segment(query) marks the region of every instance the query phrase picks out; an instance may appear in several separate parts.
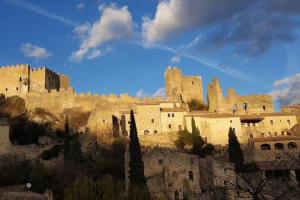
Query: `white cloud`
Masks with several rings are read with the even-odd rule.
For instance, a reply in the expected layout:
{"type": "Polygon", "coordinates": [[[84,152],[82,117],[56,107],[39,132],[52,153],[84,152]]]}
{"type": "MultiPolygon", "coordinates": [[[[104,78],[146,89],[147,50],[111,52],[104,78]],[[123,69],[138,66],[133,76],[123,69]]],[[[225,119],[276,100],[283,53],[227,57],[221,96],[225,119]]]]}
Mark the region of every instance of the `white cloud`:
{"type": "Polygon", "coordinates": [[[43,8],[28,1],[24,0],[5,0],[3,1],[9,4],[15,5],[15,6],[29,10],[43,16],[60,22],[66,24],[64,25],[72,26],[76,26],[77,24],[77,23],[70,20],[65,17],[58,15],[52,12],[48,11],[43,8]]]}
{"type": "Polygon", "coordinates": [[[48,58],[48,57],[52,56],[52,53],[47,52],[47,50],[45,48],[36,46],[32,44],[28,43],[24,43],[20,45],[20,50],[23,54],[25,57],[37,59],[37,60],[40,59],[48,58]]]}
{"type": "Polygon", "coordinates": [[[76,8],[80,11],[84,9],[85,8],[85,4],[81,3],[77,5],[76,8]]]}
{"type": "Polygon", "coordinates": [[[143,98],[147,96],[148,94],[143,91],[145,90],[141,89],[136,93],[135,97],[136,96],[138,98],[143,98]]]}
{"type": "Polygon", "coordinates": [[[254,1],[249,0],[225,0],[221,1],[217,0],[163,0],[159,1],[154,18],[150,19],[149,17],[145,16],[143,20],[143,36],[146,43],[150,43],[160,42],[173,36],[181,32],[187,31],[193,29],[197,29],[203,27],[207,25],[212,25],[218,22],[225,20],[226,18],[234,16],[238,12],[240,12],[252,2],[254,1]]]}
{"type": "Polygon", "coordinates": [[[273,95],[274,100],[278,101],[281,105],[298,104],[300,103],[300,73],[298,73],[298,74],[278,80],[276,80],[273,84],[273,89],[271,92],[272,97],[273,95]]]}
{"type": "Polygon", "coordinates": [[[81,44],[79,50],[72,53],[70,60],[73,61],[79,61],[85,58],[89,57],[94,50],[107,43],[111,41],[125,39],[130,37],[133,33],[133,22],[132,17],[126,6],[119,8],[114,4],[110,4],[109,6],[102,6],[102,11],[101,9],[102,14],[99,20],[90,25],[86,23],[75,28],[74,31],[81,40],[81,44]]]}
{"type": "Polygon", "coordinates": [[[163,87],[158,89],[153,93],[152,97],[156,97],[160,96],[161,97],[166,97],[166,95],[165,88],[163,87]]]}
{"type": "Polygon", "coordinates": [[[170,61],[172,64],[176,64],[180,63],[181,60],[179,55],[175,56],[173,56],[170,60],[170,61]]]}

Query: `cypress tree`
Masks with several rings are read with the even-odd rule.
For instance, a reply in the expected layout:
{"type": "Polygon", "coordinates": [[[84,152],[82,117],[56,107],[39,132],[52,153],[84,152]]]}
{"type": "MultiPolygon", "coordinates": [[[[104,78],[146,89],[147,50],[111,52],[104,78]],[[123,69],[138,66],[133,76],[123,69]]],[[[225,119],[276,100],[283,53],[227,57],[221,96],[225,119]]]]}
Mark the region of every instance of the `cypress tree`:
{"type": "Polygon", "coordinates": [[[140,146],[134,115],[133,111],[131,109],[130,118],[130,132],[129,153],[129,159],[130,157],[129,166],[129,178],[130,184],[129,199],[136,199],[136,195],[137,188],[141,188],[138,190],[144,191],[145,194],[142,195],[144,200],[150,199],[150,197],[149,193],[147,189],[146,180],[144,174],[144,163],[142,159],[141,147],[140,146]]]}
{"type": "Polygon", "coordinates": [[[66,116],[64,127],[64,156],[66,159],[69,152],[70,136],[70,132],[69,128],[68,117],[66,116]]]}
{"type": "Polygon", "coordinates": [[[241,171],[243,167],[244,158],[243,153],[243,152],[241,149],[240,144],[236,136],[235,131],[234,129],[230,127],[229,129],[228,138],[229,136],[228,144],[229,144],[228,148],[229,160],[235,164],[235,170],[237,171],[241,171]]]}

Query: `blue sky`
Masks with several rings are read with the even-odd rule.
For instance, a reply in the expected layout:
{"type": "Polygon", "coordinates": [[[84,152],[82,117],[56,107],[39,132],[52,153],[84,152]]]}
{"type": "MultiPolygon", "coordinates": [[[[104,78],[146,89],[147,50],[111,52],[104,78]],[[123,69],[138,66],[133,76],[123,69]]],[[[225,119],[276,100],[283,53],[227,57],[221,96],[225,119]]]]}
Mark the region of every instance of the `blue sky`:
{"type": "Polygon", "coordinates": [[[8,65],[22,63],[27,63],[34,67],[39,66],[47,66],[55,71],[67,74],[71,77],[71,83],[78,92],[89,92],[105,94],[114,93],[127,93],[138,96],[160,94],[164,85],[164,71],[168,65],[179,66],[186,75],[202,75],[205,92],[208,83],[215,77],[219,77],[222,88],[225,93],[228,87],[233,87],[241,94],[271,93],[278,103],[287,104],[300,103],[300,41],[299,37],[300,7],[300,2],[295,0],[243,0],[225,0],[221,1],[213,0],[123,0],[115,1],[93,0],[85,1],[81,0],[0,0],[0,22],[1,30],[0,45],[0,65],[8,65]]]}

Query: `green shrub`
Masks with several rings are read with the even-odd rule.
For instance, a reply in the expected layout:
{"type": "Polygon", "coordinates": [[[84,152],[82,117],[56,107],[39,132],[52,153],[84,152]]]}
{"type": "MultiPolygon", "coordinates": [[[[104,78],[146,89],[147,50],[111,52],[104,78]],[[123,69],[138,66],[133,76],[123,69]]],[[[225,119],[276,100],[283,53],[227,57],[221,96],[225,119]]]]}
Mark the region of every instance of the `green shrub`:
{"type": "Polygon", "coordinates": [[[33,121],[29,121],[26,115],[21,115],[11,119],[10,123],[9,136],[10,141],[15,144],[25,145],[26,144],[33,144],[37,143],[39,136],[40,136],[44,135],[45,131],[45,126],[34,122],[33,121]]]}
{"type": "Polygon", "coordinates": [[[45,150],[40,156],[41,158],[45,160],[49,160],[55,157],[57,157],[63,148],[63,145],[56,145],[54,146],[50,149],[49,150],[45,150]]]}
{"type": "Polygon", "coordinates": [[[199,111],[206,111],[208,110],[208,106],[206,105],[202,102],[198,100],[193,99],[189,102],[188,103],[190,110],[199,111]]]}

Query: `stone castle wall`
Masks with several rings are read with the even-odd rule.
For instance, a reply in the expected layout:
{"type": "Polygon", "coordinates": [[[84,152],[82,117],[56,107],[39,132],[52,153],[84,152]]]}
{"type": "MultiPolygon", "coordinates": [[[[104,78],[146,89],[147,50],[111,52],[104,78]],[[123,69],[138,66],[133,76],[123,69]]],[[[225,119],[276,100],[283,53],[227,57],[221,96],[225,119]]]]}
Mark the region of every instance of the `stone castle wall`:
{"type": "Polygon", "coordinates": [[[222,113],[239,114],[249,114],[266,113],[270,113],[274,112],[272,97],[269,95],[252,95],[242,96],[237,94],[233,88],[229,88],[226,97],[223,96],[222,91],[218,79],[214,78],[212,83],[208,85],[208,97],[209,111],[212,112],[222,113]]]}
{"type": "Polygon", "coordinates": [[[30,74],[28,65],[11,65],[13,66],[8,66],[0,67],[0,93],[7,95],[5,96],[20,95],[26,94],[29,90],[28,79],[29,81],[29,74],[30,74]]]}
{"type": "Polygon", "coordinates": [[[300,123],[300,104],[296,105],[283,105],[281,108],[281,112],[288,113],[296,115],[298,123],[300,123]]]}
{"type": "Polygon", "coordinates": [[[69,89],[69,80],[68,76],[64,75],[60,75],[52,71],[45,67],[37,68],[32,68],[28,65],[20,64],[22,65],[17,65],[0,67],[0,78],[1,76],[0,85],[0,92],[8,96],[18,95],[22,96],[27,94],[29,92],[40,92],[49,91],[53,89],[57,90],[64,89],[64,90],[69,89]]]}
{"type": "Polygon", "coordinates": [[[181,70],[175,67],[173,68],[172,69],[170,65],[165,72],[166,90],[166,96],[170,98],[177,101],[181,101],[186,103],[194,99],[203,102],[203,97],[202,80],[200,76],[183,76],[181,70]]]}

